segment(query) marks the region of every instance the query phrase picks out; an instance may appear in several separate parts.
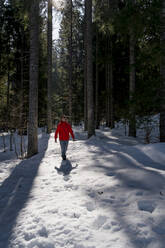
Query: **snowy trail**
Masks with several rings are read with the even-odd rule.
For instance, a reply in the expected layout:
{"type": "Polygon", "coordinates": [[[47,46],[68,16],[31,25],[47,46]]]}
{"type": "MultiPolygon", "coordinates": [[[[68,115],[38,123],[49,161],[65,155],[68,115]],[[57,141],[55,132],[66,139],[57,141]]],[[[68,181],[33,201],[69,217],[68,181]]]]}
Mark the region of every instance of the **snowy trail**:
{"type": "Polygon", "coordinates": [[[54,139],[52,134],[47,145],[47,138],[41,140],[44,146],[39,154],[30,159],[23,161],[11,170],[8,176],[5,176],[0,188],[0,248],[111,248],[164,248],[165,228],[165,159],[164,152],[165,144],[141,145],[134,139],[113,135],[107,132],[98,131],[97,136],[93,137],[89,140],[85,140],[85,133],[75,130],[77,141],[69,143],[68,158],[71,168],[69,175],[62,175],[54,168],[62,166],[61,161],[59,144],[54,144],[54,139]]]}

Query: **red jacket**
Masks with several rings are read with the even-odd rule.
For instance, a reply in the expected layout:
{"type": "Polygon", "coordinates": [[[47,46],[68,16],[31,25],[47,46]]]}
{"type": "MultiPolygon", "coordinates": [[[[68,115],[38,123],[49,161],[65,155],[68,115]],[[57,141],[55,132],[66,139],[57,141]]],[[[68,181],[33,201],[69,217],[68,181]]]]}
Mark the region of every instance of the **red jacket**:
{"type": "Polygon", "coordinates": [[[66,122],[61,121],[58,125],[55,133],[55,138],[56,140],[59,133],[59,140],[69,140],[69,134],[71,134],[71,135],[74,140],[74,135],[71,127],[70,124],[69,124],[66,122]]]}

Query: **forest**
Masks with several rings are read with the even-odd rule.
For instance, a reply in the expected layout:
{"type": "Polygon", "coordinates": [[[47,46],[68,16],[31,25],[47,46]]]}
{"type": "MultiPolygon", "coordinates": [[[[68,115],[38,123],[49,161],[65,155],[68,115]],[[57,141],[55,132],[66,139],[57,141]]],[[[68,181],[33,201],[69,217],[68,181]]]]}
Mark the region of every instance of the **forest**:
{"type": "Polygon", "coordinates": [[[165,0],[0,0],[0,248],[164,248],[165,232],[165,72],[165,0]]]}
{"type": "Polygon", "coordinates": [[[85,0],[68,0],[64,1],[42,0],[33,1],[23,0],[1,0],[0,7],[0,126],[1,132],[6,131],[12,135],[17,130],[20,135],[28,135],[28,149],[27,153],[29,157],[38,152],[37,133],[38,127],[45,127],[49,134],[56,127],[61,115],[64,114],[68,116],[70,124],[77,125],[81,124],[88,133],[88,138],[95,134],[96,129],[103,125],[113,129],[116,122],[121,121],[129,127],[126,135],[136,137],[136,130],[141,125],[146,126],[146,139],[149,143],[149,137],[152,116],[158,114],[159,120],[160,142],[165,142],[165,53],[164,49],[165,39],[165,29],[164,2],[159,0],[85,0]],[[59,38],[54,41],[52,37],[53,22],[52,13],[60,20],[59,38]]]}

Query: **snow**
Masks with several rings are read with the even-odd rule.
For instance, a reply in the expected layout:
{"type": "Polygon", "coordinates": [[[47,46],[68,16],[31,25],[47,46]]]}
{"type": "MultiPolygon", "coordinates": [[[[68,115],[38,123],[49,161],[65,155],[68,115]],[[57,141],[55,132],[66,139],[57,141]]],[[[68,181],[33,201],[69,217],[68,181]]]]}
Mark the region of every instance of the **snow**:
{"type": "Polygon", "coordinates": [[[70,141],[66,161],[61,160],[59,143],[54,143],[54,134],[48,135],[39,131],[39,153],[31,158],[22,160],[16,158],[15,153],[9,151],[9,138],[6,133],[7,148],[5,153],[1,142],[0,146],[0,248],[118,248],[164,248],[165,228],[165,157],[164,153],[165,143],[144,144],[141,139],[136,139],[125,136],[119,127],[112,130],[105,128],[98,130],[96,135],[87,140],[87,134],[78,127],[74,127],[76,142],[70,141]]]}

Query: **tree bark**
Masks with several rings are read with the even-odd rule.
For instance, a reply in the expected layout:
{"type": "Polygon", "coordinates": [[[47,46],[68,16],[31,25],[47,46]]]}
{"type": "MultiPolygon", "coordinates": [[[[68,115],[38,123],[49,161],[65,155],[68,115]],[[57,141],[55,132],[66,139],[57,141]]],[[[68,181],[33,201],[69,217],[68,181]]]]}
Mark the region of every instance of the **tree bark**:
{"type": "Polygon", "coordinates": [[[113,128],[114,128],[114,91],[113,93],[114,87],[114,79],[113,74],[114,76],[113,71],[113,65],[112,56],[113,58],[112,53],[112,40],[110,40],[110,58],[111,56],[110,63],[110,127],[113,128]]]}
{"type": "Polygon", "coordinates": [[[52,127],[52,112],[51,114],[52,96],[51,94],[52,90],[52,0],[48,0],[48,20],[47,41],[47,45],[48,63],[48,75],[47,92],[47,133],[51,133],[52,127]]]}
{"type": "Polygon", "coordinates": [[[161,58],[160,71],[161,77],[160,94],[160,142],[165,142],[165,3],[163,0],[162,2],[161,15],[160,20],[161,18],[161,32],[160,36],[161,42],[161,58]]]}
{"type": "Polygon", "coordinates": [[[88,127],[88,123],[87,118],[88,120],[87,113],[87,48],[86,33],[86,27],[87,23],[86,22],[86,1],[85,3],[85,15],[84,30],[84,130],[87,131],[88,127]]]}
{"type": "Polygon", "coordinates": [[[72,4],[72,0],[70,0],[70,38],[69,43],[70,43],[69,47],[70,45],[69,51],[70,49],[69,54],[70,52],[69,57],[70,64],[69,67],[69,121],[71,125],[72,123],[72,55],[73,57],[72,52],[72,27],[73,29],[72,25],[73,27],[72,18],[72,10],[73,6],[72,4]]]}
{"type": "MultiPolygon", "coordinates": [[[[106,70],[106,94],[107,92],[106,101],[106,125],[111,128],[114,128],[114,101],[113,86],[114,82],[113,77],[113,73],[112,50],[112,35],[108,33],[107,32],[106,39],[106,52],[107,58],[105,70],[106,70]]],[[[112,15],[116,9],[117,7],[117,1],[115,0],[113,1],[107,0],[107,6],[109,10],[110,15],[112,15]]]]}
{"type": "Polygon", "coordinates": [[[130,50],[130,56],[129,54],[130,60],[130,70],[129,87],[129,92],[130,106],[129,113],[130,111],[129,128],[129,136],[137,137],[136,136],[136,123],[135,110],[133,105],[132,104],[133,94],[134,96],[135,90],[135,40],[134,31],[131,27],[130,30],[130,38],[129,42],[130,50]]]}
{"type": "Polygon", "coordinates": [[[7,127],[7,128],[11,128],[10,125],[10,76],[9,67],[9,63],[8,65],[8,73],[7,88],[7,119],[6,117],[7,121],[6,119],[7,127]]]}
{"type": "Polygon", "coordinates": [[[21,79],[20,84],[21,82],[20,87],[21,85],[20,90],[20,118],[19,129],[20,135],[22,135],[24,126],[23,116],[24,98],[24,57],[23,59],[24,55],[24,35],[22,35],[21,42],[21,56],[20,61],[21,59],[20,63],[21,67],[20,65],[21,69],[20,67],[21,73],[21,79]]]}
{"type": "Polygon", "coordinates": [[[107,35],[106,40],[106,53],[108,56],[108,57],[105,68],[106,78],[106,113],[106,125],[111,128],[114,128],[114,107],[113,90],[113,70],[112,53],[112,44],[111,37],[108,36],[110,35],[107,35]]]}
{"type": "Polygon", "coordinates": [[[30,15],[30,62],[29,89],[29,112],[28,133],[28,157],[30,157],[37,153],[38,153],[38,137],[37,133],[38,127],[38,60],[39,50],[38,52],[39,44],[39,0],[34,0],[31,2],[30,15]]]}
{"type": "Polygon", "coordinates": [[[95,128],[98,129],[99,127],[99,108],[98,110],[99,106],[98,92],[99,90],[99,74],[98,59],[98,34],[97,25],[96,28],[96,79],[95,94],[95,128]]]}
{"type": "Polygon", "coordinates": [[[106,62],[105,68],[106,78],[106,126],[109,127],[110,127],[110,67],[109,62],[106,62]]]}
{"type": "Polygon", "coordinates": [[[93,77],[93,70],[92,51],[92,0],[87,0],[85,1],[86,9],[86,33],[87,51],[87,55],[86,53],[87,58],[86,63],[87,61],[87,103],[88,121],[88,138],[95,134],[94,112],[94,96],[93,77]]]}

